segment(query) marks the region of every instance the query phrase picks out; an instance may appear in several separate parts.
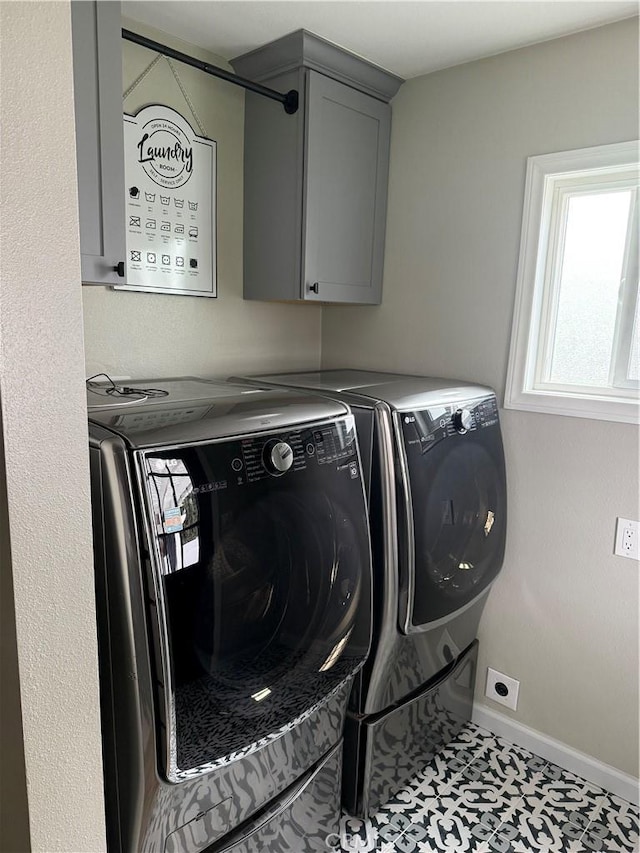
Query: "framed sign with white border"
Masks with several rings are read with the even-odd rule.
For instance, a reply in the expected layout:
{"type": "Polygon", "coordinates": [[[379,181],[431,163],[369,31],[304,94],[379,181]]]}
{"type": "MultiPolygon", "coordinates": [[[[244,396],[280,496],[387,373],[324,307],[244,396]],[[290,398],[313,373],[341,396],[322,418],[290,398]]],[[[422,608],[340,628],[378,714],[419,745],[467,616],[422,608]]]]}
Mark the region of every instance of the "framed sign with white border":
{"type": "Polygon", "coordinates": [[[124,114],[124,132],[126,203],[126,284],[114,286],[119,289],[183,295],[215,297],[217,293],[216,252],[216,142],[195,134],[189,122],[174,109],[161,105],[143,107],[135,116],[124,114]]]}

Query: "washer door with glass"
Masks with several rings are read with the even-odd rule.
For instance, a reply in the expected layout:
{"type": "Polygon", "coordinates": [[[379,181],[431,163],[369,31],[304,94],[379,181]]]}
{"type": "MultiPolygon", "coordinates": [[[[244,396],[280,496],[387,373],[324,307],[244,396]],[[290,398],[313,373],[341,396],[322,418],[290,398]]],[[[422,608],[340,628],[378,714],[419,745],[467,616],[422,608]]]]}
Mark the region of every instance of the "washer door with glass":
{"type": "Polygon", "coordinates": [[[441,405],[397,415],[405,456],[411,507],[406,544],[409,591],[407,630],[418,629],[457,611],[478,596],[498,574],[504,558],[506,523],[506,487],[503,449],[495,397],[488,397],[462,405],[441,405]]]}
{"type": "Polygon", "coordinates": [[[152,584],[156,592],[150,620],[157,619],[161,690],[158,702],[167,734],[167,777],[172,781],[207,770],[254,750],[263,741],[283,734],[355,673],[364,661],[371,640],[370,555],[366,509],[352,417],[335,422],[268,435],[141,453],[140,460],[147,508],[151,518],[152,584]]]}

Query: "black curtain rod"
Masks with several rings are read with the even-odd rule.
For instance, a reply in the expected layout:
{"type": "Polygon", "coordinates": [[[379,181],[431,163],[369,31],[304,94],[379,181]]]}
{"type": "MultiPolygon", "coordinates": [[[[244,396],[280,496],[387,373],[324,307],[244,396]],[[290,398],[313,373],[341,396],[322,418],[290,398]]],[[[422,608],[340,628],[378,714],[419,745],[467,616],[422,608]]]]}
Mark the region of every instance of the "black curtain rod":
{"type": "Polygon", "coordinates": [[[298,94],[297,90],[291,90],[285,94],[276,91],[195,58],[129,30],[122,28],[122,37],[125,39],[191,66],[231,83],[240,86],[257,94],[264,96],[282,103],[287,114],[294,114],[298,109],[298,94]]]}

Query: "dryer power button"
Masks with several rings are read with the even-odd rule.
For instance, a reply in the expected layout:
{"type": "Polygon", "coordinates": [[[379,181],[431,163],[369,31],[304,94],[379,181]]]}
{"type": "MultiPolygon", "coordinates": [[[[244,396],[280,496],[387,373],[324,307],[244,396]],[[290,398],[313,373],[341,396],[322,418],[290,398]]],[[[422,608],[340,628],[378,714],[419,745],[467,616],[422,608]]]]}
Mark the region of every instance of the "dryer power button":
{"type": "Polygon", "coordinates": [[[453,416],[453,421],[454,427],[458,433],[464,434],[473,426],[473,417],[471,411],[467,409],[458,409],[453,416]]]}
{"type": "Polygon", "coordinates": [[[274,476],[278,476],[284,473],[291,468],[294,460],[293,448],[286,442],[276,440],[272,440],[265,445],[263,453],[263,458],[266,469],[274,476]]]}

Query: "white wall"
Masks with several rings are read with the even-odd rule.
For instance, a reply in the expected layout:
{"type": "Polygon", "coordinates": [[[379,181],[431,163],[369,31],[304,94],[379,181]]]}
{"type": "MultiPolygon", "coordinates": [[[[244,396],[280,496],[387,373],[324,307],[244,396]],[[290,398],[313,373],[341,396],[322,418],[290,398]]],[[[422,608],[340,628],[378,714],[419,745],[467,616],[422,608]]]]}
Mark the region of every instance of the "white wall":
{"type": "MultiPolygon", "coordinates": [[[[218,173],[218,299],[133,293],[100,288],[85,288],[83,295],[85,323],[87,375],[102,372],[141,378],[188,374],[207,375],[317,367],[320,359],[321,306],[278,304],[244,301],[242,295],[243,141],[244,115],[244,90],[176,62],[175,67],[207,135],[217,141],[218,173]]],[[[132,114],[146,104],[160,102],[176,109],[198,128],[166,60],[162,58],[125,101],[124,110],[132,114]]],[[[123,42],[123,84],[125,92],[157,54],[129,42],[123,42]]],[[[126,26],[213,64],[231,69],[223,60],[162,33],[125,21],[126,26]]]]}
{"type": "MultiPolygon", "coordinates": [[[[503,398],[515,287],[527,156],[638,138],[637,20],[630,20],[414,79],[404,84],[393,102],[390,185],[383,305],[375,308],[327,308],[323,314],[323,365],[369,367],[462,378],[492,385],[503,398]]],[[[503,410],[502,417],[508,468],[510,511],[505,568],[495,586],[480,627],[481,650],[477,696],[481,702],[487,664],[521,680],[520,703],[515,719],[625,772],[638,775],[638,564],[612,555],[615,515],[638,519],[638,433],[634,426],[503,410]]]]}
{"type": "MultiPolygon", "coordinates": [[[[25,775],[32,851],[99,851],[105,849],[100,728],[85,399],[69,2],[13,2],[0,4],[1,33],[2,134],[1,155],[2,200],[0,318],[0,390],[5,468],[6,506],[0,506],[3,561],[7,556],[10,538],[10,564],[2,564],[2,574],[12,572],[17,652],[24,741],[24,771],[14,779],[18,790],[25,775]]],[[[25,809],[17,790],[15,821],[24,821],[25,809]]],[[[9,770],[20,766],[20,755],[10,758],[9,770]]],[[[3,601],[2,619],[13,617],[3,601]]],[[[2,834],[6,844],[18,834],[2,834]]],[[[13,724],[17,739],[20,725],[13,724]]]]}

